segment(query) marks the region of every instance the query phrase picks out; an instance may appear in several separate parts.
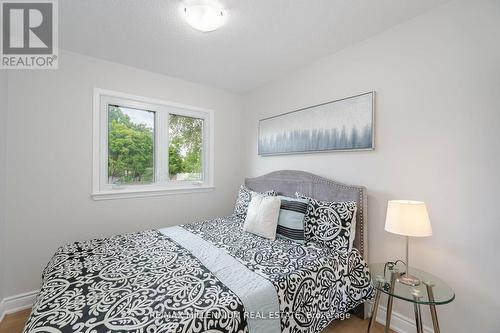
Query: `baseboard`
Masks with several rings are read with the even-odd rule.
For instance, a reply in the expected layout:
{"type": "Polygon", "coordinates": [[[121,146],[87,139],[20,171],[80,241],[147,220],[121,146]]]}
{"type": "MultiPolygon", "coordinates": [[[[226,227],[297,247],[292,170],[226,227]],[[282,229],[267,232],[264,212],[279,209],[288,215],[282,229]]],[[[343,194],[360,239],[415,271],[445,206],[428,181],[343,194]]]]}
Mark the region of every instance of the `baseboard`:
{"type": "MultiPolygon", "coordinates": [[[[394,331],[398,333],[412,333],[416,331],[415,320],[407,317],[399,313],[393,311],[391,318],[391,326],[390,328],[394,331]]],[[[378,309],[376,321],[381,324],[385,326],[387,310],[385,306],[379,305],[379,309],[378,309]]],[[[424,333],[433,333],[433,329],[429,327],[424,325],[423,329],[424,333]]],[[[371,309],[373,305],[371,303],[369,308],[371,309]]]]}
{"type": "Polygon", "coordinates": [[[5,315],[30,308],[33,304],[36,296],[38,294],[38,290],[34,290],[29,292],[8,297],[4,298],[0,303],[0,321],[2,321],[5,315]]]}

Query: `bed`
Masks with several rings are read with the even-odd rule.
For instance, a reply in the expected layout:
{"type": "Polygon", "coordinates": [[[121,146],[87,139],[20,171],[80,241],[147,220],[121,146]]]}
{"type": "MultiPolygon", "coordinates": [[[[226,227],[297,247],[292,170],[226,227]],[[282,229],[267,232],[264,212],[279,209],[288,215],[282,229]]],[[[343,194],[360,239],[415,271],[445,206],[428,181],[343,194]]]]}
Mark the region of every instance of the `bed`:
{"type": "Polygon", "coordinates": [[[273,190],[283,195],[292,196],[297,192],[322,200],[337,201],[354,201],[358,204],[354,250],[347,252],[333,252],[319,246],[305,246],[282,239],[270,240],[242,231],[242,218],[233,215],[184,225],[68,244],[59,248],[42,273],[42,285],[25,328],[23,332],[145,332],[228,332],[272,333],[279,332],[320,332],[334,319],[342,318],[349,310],[363,315],[363,304],[372,297],[373,291],[366,262],[367,253],[366,234],[366,193],[363,187],[345,185],[300,171],[278,171],[259,177],[246,179],[245,183],[250,189],[261,192],[273,190]]]}

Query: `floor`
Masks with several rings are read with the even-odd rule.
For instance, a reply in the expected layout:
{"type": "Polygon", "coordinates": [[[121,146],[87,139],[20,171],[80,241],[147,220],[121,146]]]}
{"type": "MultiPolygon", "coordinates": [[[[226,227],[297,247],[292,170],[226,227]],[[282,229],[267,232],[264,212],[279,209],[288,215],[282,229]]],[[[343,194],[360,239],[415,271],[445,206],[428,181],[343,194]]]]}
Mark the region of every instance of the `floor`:
{"type": "MultiPolygon", "coordinates": [[[[350,317],[352,318],[341,321],[335,321],[321,333],[362,333],[366,332],[368,321],[360,319],[354,316],[350,317]]],[[[24,327],[24,325],[30,313],[30,309],[7,315],[0,324],[0,333],[21,333],[24,327]]],[[[377,323],[373,328],[371,333],[383,333],[384,329],[383,326],[377,323]]]]}
{"type": "Polygon", "coordinates": [[[24,327],[24,325],[30,313],[31,309],[20,311],[12,314],[6,315],[0,323],[0,333],[21,333],[24,327]]]}

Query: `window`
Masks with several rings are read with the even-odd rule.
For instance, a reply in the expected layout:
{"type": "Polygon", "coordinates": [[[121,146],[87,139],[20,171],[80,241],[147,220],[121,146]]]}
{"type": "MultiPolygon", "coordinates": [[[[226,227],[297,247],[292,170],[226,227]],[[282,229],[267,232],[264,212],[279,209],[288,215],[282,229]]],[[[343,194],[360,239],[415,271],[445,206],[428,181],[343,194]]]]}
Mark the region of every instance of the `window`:
{"type": "Polygon", "coordinates": [[[96,89],[94,93],[94,149],[93,198],[97,200],[162,195],[195,191],[206,191],[213,188],[213,148],[212,111],[209,110],[96,89]]]}
{"type": "Polygon", "coordinates": [[[123,107],[116,105],[108,104],[107,109],[108,128],[107,135],[107,149],[108,153],[107,166],[107,184],[149,184],[155,182],[154,171],[155,121],[155,113],[151,111],[123,107]]]}

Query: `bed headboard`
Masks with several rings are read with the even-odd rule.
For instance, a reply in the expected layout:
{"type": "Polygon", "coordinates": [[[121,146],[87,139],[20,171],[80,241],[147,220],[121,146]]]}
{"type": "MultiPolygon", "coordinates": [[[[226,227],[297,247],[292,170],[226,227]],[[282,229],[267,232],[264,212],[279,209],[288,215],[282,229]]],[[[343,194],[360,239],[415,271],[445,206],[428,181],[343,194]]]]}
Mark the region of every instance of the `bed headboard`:
{"type": "Polygon", "coordinates": [[[356,230],[354,242],[354,247],[358,249],[366,262],[368,258],[367,235],[367,207],[366,188],[361,186],[347,185],[330,180],[307,172],[291,170],[276,171],[259,177],[245,179],[245,185],[249,188],[256,191],[261,192],[274,189],[278,194],[287,196],[294,197],[296,192],[321,200],[334,202],[345,201],[352,201],[356,202],[358,207],[356,217],[356,230]]]}

